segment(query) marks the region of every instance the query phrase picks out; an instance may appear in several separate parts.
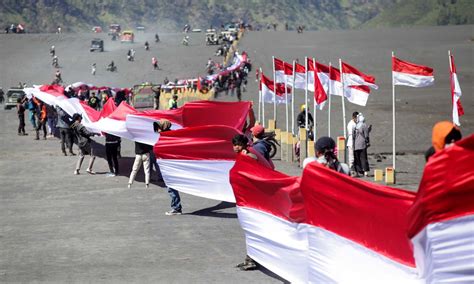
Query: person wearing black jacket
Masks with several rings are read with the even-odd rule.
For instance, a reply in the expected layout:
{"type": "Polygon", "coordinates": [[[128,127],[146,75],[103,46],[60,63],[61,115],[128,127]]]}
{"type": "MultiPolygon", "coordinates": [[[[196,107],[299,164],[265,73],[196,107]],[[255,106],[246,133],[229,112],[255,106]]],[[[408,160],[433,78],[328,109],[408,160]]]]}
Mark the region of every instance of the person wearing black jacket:
{"type": "Polygon", "coordinates": [[[56,108],[57,116],[58,116],[56,125],[59,130],[60,137],[61,141],[61,148],[62,152],[66,157],[67,155],[65,145],[67,145],[69,152],[70,155],[74,156],[76,155],[73,151],[73,139],[72,132],[70,126],[72,123],[71,118],[63,109],[58,106],[56,108]]]}
{"type": "Polygon", "coordinates": [[[150,152],[153,148],[153,146],[138,142],[135,142],[135,155],[136,153],[135,159],[130,176],[128,184],[128,188],[131,188],[131,184],[132,185],[138,171],[141,168],[142,162],[144,166],[145,180],[145,187],[147,188],[149,187],[150,177],[150,152]]]}
{"type": "Polygon", "coordinates": [[[79,153],[79,158],[77,162],[75,171],[74,172],[75,175],[78,175],[85,155],[89,155],[91,156],[88,167],[86,171],[90,174],[96,174],[92,169],[95,159],[94,149],[91,146],[92,137],[99,134],[88,131],[85,126],[81,124],[82,118],[80,114],[77,113],[73,115],[73,123],[71,127],[76,136],[80,152],[79,153]]]}
{"type": "Polygon", "coordinates": [[[118,150],[120,145],[121,139],[120,137],[107,133],[105,133],[105,147],[107,160],[110,172],[107,175],[111,177],[118,175],[119,171],[118,156],[118,150]]]}

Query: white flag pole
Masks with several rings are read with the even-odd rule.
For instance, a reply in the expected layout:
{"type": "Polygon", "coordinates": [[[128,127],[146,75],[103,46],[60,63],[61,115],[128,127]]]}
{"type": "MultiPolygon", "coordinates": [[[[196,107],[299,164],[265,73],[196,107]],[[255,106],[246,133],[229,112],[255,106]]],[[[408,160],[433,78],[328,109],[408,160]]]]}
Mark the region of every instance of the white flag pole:
{"type": "Polygon", "coordinates": [[[328,137],[331,137],[331,91],[330,84],[331,86],[330,76],[331,66],[331,62],[329,62],[329,80],[328,97],[328,137]]]}
{"type": "MultiPolygon", "coordinates": [[[[262,99],[261,84],[261,80],[259,80],[258,88],[259,92],[258,105],[258,120],[261,124],[262,123],[261,116],[262,109],[261,111],[262,103],[262,99]]],[[[261,68],[260,67],[259,72],[261,72],[261,68]]]]}
{"type": "Polygon", "coordinates": [[[342,92],[342,103],[343,121],[343,130],[344,136],[347,140],[346,120],[345,103],[345,101],[344,81],[344,77],[342,67],[342,61],[343,60],[339,59],[339,68],[341,80],[342,92]]]}
{"type": "MultiPolygon", "coordinates": [[[[265,127],[265,101],[263,97],[263,93],[262,96],[262,119],[261,123],[262,121],[262,126],[265,127]]],[[[262,74],[262,70],[260,67],[260,88],[261,88],[263,73],[262,74]]]]}
{"type": "Polygon", "coordinates": [[[277,112],[276,103],[276,86],[276,82],[275,65],[275,60],[274,62],[275,57],[273,56],[272,55],[273,70],[273,74],[274,90],[274,95],[273,99],[274,103],[274,114],[275,128],[276,126],[276,110],[277,112]]]}
{"type": "Polygon", "coordinates": [[[305,57],[305,72],[306,70],[305,77],[305,111],[306,109],[305,116],[305,127],[307,131],[308,129],[308,70],[307,57],[305,57]]]}
{"type": "MultiPolygon", "coordinates": [[[[284,80],[285,96],[285,102],[286,120],[286,132],[290,131],[289,130],[289,105],[287,89],[287,85],[286,74],[284,75],[285,81],[284,80]]],[[[275,88],[275,94],[277,93],[275,88]]]]}
{"type": "Polygon", "coordinates": [[[452,105],[452,120],[454,124],[460,123],[459,122],[459,118],[457,123],[455,120],[455,112],[454,108],[455,108],[454,96],[453,92],[454,92],[453,88],[455,88],[453,80],[453,74],[452,63],[451,52],[452,51],[448,50],[449,63],[450,69],[450,82],[451,86],[450,86],[452,98],[451,97],[452,105]]]}
{"type": "Polygon", "coordinates": [[[393,158],[393,162],[392,166],[395,171],[396,168],[396,149],[395,147],[396,137],[395,110],[395,88],[393,72],[393,63],[394,53],[392,50],[392,109],[393,123],[392,121],[393,127],[393,135],[392,146],[393,158]]]}
{"type": "Polygon", "coordinates": [[[294,98],[295,88],[295,62],[293,59],[293,82],[292,87],[293,85],[292,92],[291,110],[291,122],[292,128],[291,126],[292,132],[292,134],[295,135],[295,131],[294,126],[295,126],[294,119],[295,119],[294,106],[295,96],[294,98]]]}
{"type": "Polygon", "coordinates": [[[316,91],[316,80],[320,80],[318,79],[320,78],[316,79],[316,76],[318,76],[316,66],[316,61],[314,57],[313,60],[314,80],[314,89],[313,102],[314,100],[313,109],[313,113],[314,117],[313,122],[313,141],[316,141],[316,133],[317,119],[317,115],[316,110],[317,112],[316,91]]]}

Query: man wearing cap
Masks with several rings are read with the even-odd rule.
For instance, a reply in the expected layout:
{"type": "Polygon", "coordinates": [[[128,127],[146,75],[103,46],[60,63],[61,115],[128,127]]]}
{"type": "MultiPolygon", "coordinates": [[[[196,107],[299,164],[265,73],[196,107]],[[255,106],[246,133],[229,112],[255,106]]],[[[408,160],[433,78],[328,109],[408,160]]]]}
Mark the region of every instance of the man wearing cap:
{"type": "Polygon", "coordinates": [[[273,147],[276,151],[276,145],[272,144],[274,140],[274,135],[267,135],[266,136],[264,126],[258,124],[256,125],[250,129],[253,136],[253,143],[252,148],[262,155],[271,165],[274,170],[274,166],[271,160],[270,153],[273,147]]]}
{"type": "Polygon", "coordinates": [[[315,151],[316,157],[310,157],[306,158],[303,162],[303,168],[310,163],[316,161],[321,164],[338,172],[344,174],[349,175],[350,171],[348,165],[344,163],[340,163],[337,158],[334,152],[336,145],[335,141],[329,137],[325,136],[318,139],[315,144],[315,151]]]}

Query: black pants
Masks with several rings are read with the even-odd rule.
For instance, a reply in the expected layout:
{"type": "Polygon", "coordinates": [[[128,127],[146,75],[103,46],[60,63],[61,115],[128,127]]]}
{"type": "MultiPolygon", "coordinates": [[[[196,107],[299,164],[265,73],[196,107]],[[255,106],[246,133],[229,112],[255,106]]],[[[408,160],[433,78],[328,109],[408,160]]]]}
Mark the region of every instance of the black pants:
{"type": "Polygon", "coordinates": [[[72,153],[73,144],[72,135],[72,131],[68,128],[61,128],[63,127],[59,128],[61,143],[61,149],[64,154],[65,152],[65,143],[67,146],[70,154],[71,153],[72,153]]]}
{"type": "Polygon", "coordinates": [[[39,133],[42,128],[43,131],[43,137],[45,140],[47,135],[46,126],[46,120],[41,121],[40,119],[37,124],[36,133],[36,139],[39,139],[39,133]]]}
{"type": "Polygon", "coordinates": [[[355,171],[360,174],[363,174],[364,172],[369,171],[369,166],[367,154],[367,148],[359,150],[354,150],[354,163],[355,171]]]}
{"type": "Polygon", "coordinates": [[[118,148],[120,144],[118,143],[106,143],[105,147],[106,151],[106,156],[110,171],[111,172],[117,175],[118,175],[119,171],[118,156],[118,148]]]}
{"type": "Polygon", "coordinates": [[[25,134],[25,118],[24,114],[20,114],[18,115],[19,121],[18,134],[25,134]]]}

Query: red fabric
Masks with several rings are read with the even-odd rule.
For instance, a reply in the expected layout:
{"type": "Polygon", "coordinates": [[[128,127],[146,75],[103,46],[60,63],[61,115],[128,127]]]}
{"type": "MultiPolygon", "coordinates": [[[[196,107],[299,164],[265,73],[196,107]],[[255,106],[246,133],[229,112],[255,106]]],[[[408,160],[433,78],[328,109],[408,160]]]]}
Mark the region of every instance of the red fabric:
{"type": "Polygon", "coordinates": [[[359,90],[366,93],[370,94],[370,87],[364,85],[361,85],[357,86],[348,86],[348,88],[359,90]]]}
{"type": "Polygon", "coordinates": [[[251,157],[244,155],[238,155],[234,166],[230,172],[230,180],[238,206],[256,209],[292,222],[301,223],[305,221],[305,212],[301,193],[299,187],[299,177],[289,176],[270,169],[261,164],[251,157]]]}
{"type": "Polygon", "coordinates": [[[332,66],[331,65],[330,72],[330,78],[331,80],[341,82],[341,78],[339,69],[332,66]]]}
{"type": "Polygon", "coordinates": [[[325,71],[322,71],[327,69],[328,72],[329,71],[329,67],[322,64],[318,63],[315,61],[313,61],[315,73],[314,71],[314,79],[315,85],[314,98],[316,102],[318,105],[322,103],[328,99],[327,95],[319,78],[318,73],[323,72],[325,71]],[[319,69],[319,68],[323,68],[324,69],[319,69]]]}
{"type": "Polygon", "coordinates": [[[285,69],[285,63],[284,61],[277,58],[274,58],[274,65],[275,71],[284,71],[285,69]]]}
{"type": "Polygon", "coordinates": [[[183,126],[183,113],[184,109],[182,106],[181,108],[169,110],[149,110],[141,112],[135,114],[133,115],[140,116],[150,118],[155,120],[166,119],[173,123],[183,126]]]}
{"type": "Polygon", "coordinates": [[[233,150],[232,139],[236,134],[240,134],[235,128],[224,126],[219,126],[214,125],[210,126],[201,126],[168,131],[160,133],[160,137],[154,148],[155,157],[166,159],[201,160],[235,160],[236,154],[233,150]]]}
{"type": "Polygon", "coordinates": [[[474,155],[474,134],[462,140],[457,142],[454,146],[446,148],[432,156],[426,165],[415,202],[409,213],[409,218],[410,222],[409,227],[408,236],[412,238],[428,225],[434,223],[474,214],[474,169],[473,165],[474,155]]]}
{"type": "Polygon", "coordinates": [[[304,66],[300,64],[296,63],[295,66],[295,72],[298,73],[306,73],[306,70],[304,66]]]}
{"type": "Polygon", "coordinates": [[[115,111],[110,114],[108,118],[118,120],[126,120],[126,116],[130,114],[135,114],[139,112],[123,100],[120,105],[115,109],[115,111]]]}
{"type": "MultiPolygon", "coordinates": [[[[271,92],[275,93],[274,90],[274,81],[267,78],[262,72],[261,77],[261,83],[266,85],[266,86],[271,92]]],[[[283,83],[276,83],[276,88],[277,90],[276,95],[282,97],[285,95],[285,84],[283,83]]],[[[290,88],[287,84],[286,89],[287,93],[290,94],[291,92],[291,86],[290,88]]]]}
{"type": "Polygon", "coordinates": [[[251,103],[247,101],[243,102],[228,102],[206,101],[197,101],[186,103],[183,107],[183,127],[190,127],[206,125],[224,125],[236,128],[237,129],[242,130],[244,126],[251,107],[251,103]]]}
{"type": "Polygon", "coordinates": [[[325,73],[329,73],[329,66],[322,64],[318,62],[316,62],[316,67],[318,71],[316,72],[321,73],[319,72],[325,73]]]}
{"type": "Polygon", "coordinates": [[[407,61],[403,61],[395,57],[392,57],[392,70],[395,72],[407,73],[408,74],[426,76],[434,76],[433,71],[433,69],[429,67],[415,64],[407,61]]]}
{"type": "Polygon", "coordinates": [[[362,181],[336,172],[314,162],[305,167],[301,181],[301,189],[304,199],[308,224],[322,228],[361,245],[398,262],[414,267],[415,265],[410,240],[406,237],[407,223],[407,213],[415,198],[415,194],[398,189],[362,181]]]}
{"type": "MultiPolygon", "coordinates": [[[[451,84],[451,89],[452,99],[454,103],[454,99],[455,93],[454,95],[455,87],[454,83],[455,77],[454,79],[454,74],[457,74],[455,65],[454,61],[454,57],[455,56],[451,55],[451,70],[450,74],[451,84]]],[[[458,116],[460,117],[460,116],[464,115],[464,111],[460,98],[457,101],[458,116]]]]}
{"type": "Polygon", "coordinates": [[[359,76],[364,79],[364,81],[368,83],[375,84],[375,78],[374,76],[365,74],[358,70],[354,67],[346,63],[342,62],[342,72],[345,73],[350,74],[354,74],[359,76]]]}
{"type": "Polygon", "coordinates": [[[113,99],[108,99],[106,103],[104,105],[100,113],[100,118],[104,118],[107,117],[114,112],[116,108],[117,108],[113,99]]]}
{"type": "Polygon", "coordinates": [[[311,58],[307,58],[307,60],[306,64],[308,72],[309,72],[313,71],[314,73],[315,69],[314,60],[311,58]]]}
{"type": "Polygon", "coordinates": [[[96,110],[89,106],[86,102],[79,100],[79,101],[88,117],[91,122],[95,122],[99,120],[100,118],[100,112],[96,110]]]}
{"type": "Polygon", "coordinates": [[[47,93],[56,97],[63,97],[67,98],[64,94],[64,87],[59,85],[43,85],[39,88],[41,92],[42,91],[47,93]]]}
{"type": "Polygon", "coordinates": [[[289,63],[285,62],[284,69],[285,67],[285,72],[284,72],[286,76],[292,76],[293,74],[293,65],[289,63]]]}

